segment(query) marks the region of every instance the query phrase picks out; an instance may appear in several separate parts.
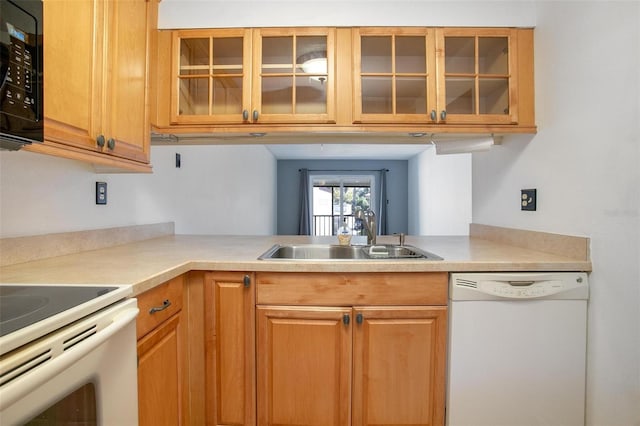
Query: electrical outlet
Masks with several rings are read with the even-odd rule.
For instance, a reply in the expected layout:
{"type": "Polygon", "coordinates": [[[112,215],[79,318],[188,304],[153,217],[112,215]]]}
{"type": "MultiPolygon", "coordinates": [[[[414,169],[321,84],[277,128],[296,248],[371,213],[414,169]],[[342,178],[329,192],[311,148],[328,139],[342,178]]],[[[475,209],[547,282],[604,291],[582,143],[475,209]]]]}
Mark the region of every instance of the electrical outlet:
{"type": "Polygon", "coordinates": [[[521,189],[521,210],[526,211],[536,211],[537,203],[537,189],[521,189]]]}
{"type": "Polygon", "coordinates": [[[107,203],[107,183],[105,182],[96,182],[96,204],[99,205],[106,205],[107,203]]]}

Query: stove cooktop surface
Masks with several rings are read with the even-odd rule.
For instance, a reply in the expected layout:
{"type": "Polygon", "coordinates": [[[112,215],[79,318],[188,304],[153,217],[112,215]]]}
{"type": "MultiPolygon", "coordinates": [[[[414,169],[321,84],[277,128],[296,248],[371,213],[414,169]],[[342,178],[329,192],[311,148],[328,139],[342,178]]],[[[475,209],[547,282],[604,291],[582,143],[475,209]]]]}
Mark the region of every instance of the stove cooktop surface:
{"type": "Polygon", "coordinates": [[[43,285],[29,284],[0,284],[0,355],[17,347],[33,341],[46,334],[114,303],[124,298],[131,293],[131,286],[70,285],[47,284],[43,285]]]}

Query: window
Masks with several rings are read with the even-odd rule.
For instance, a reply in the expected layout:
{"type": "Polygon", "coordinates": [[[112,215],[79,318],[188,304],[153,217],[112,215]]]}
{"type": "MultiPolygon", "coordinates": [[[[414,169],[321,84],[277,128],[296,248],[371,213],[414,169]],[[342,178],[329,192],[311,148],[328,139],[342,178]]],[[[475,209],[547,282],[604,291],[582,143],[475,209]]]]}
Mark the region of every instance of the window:
{"type": "Polygon", "coordinates": [[[335,236],[344,219],[351,229],[354,235],[364,235],[361,221],[354,218],[355,210],[359,208],[366,210],[373,206],[372,191],[374,184],[374,175],[324,175],[320,176],[312,176],[310,180],[312,188],[311,195],[313,221],[312,222],[312,236],[335,236]]]}

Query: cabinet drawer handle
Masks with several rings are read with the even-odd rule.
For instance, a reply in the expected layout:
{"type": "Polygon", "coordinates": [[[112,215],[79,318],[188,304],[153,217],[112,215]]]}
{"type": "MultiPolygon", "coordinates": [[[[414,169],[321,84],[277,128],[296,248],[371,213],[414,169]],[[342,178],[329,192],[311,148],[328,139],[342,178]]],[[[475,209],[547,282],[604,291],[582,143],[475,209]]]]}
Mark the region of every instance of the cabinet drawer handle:
{"type": "Polygon", "coordinates": [[[251,280],[249,275],[245,275],[243,279],[243,283],[245,288],[249,288],[251,283],[251,280]]]}
{"type": "Polygon", "coordinates": [[[436,120],[437,116],[436,110],[432,110],[430,114],[430,117],[432,121],[435,121],[436,120]]]}
{"type": "Polygon", "coordinates": [[[445,110],[442,110],[440,115],[441,119],[442,120],[446,120],[446,116],[447,114],[445,110]]]}
{"type": "Polygon", "coordinates": [[[345,325],[349,325],[350,321],[350,315],[348,314],[344,314],[343,317],[343,322],[345,325]]]}
{"type": "Polygon", "coordinates": [[[242,115],[244,121],[247,121],[249,118],[249,114],[248,110],[244,109],[246,110],[243,110],[242,115]]]}
{"type": "Polygon", "coordinates": [[[101,148],[104,147],[105,143],[105,138],[103,134],[97,136],[96,141],[97,146],[101,148]]]}
{"type": "Polygon", "coordinates": [[[154,307],[153,307],[149,310],[149,314],[153,314],[164,310],[171,306],[171,304],[170,300],[166,299],[165,301],[164,299],[162,306],[154,307]]]}
{"type": "Polygon", "coordinates": [[[259,113],[258,110],[254,110],[253,113],[253,121],[257,121],[259,117],[259,113]]]}
{"type": "Polygon", "coordinates": [[[116,142],[114,138],[109,138],[107,142],[107,147],[109,150],[113,150],[115,147],[116,142]]]}
{"type": "Polygon", "coordinates": [[[358,313],[356,316],[356,320],[357,324],[362,324],[363,322],[363,315],[362,313],[358,313]]]}

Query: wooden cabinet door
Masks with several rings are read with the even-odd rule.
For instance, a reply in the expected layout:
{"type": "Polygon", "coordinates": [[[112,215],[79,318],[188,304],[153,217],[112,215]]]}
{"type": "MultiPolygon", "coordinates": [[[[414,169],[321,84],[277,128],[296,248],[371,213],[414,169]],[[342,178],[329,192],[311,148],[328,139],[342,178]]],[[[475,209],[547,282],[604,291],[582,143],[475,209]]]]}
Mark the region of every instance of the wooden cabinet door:
{"type": "Polygon", "coordinates": [[[353,426],[386,424],[401,425],[444,425],[445,377],[447,314],[446,307],[365,307],[355,308],[354,343],[353,426]]]}
{"type": "Polygon", "coordinates": [[[438,60],[438,110],[437,114],[439,122],[450,124],[518,124],[518,40],[517,31],[513,29],[482,29],[440,28],[437,33],[436,41],[438,60]]]}
{"type": "Polygon", "coordinates": [[[183,355],[182,348],[181,313],[177,313],[137,342],[138,361],[138,388],[139,410],[139,425],[157,426],[162,425],[173,426],[182,424],[183,408],[182,371],[181,364],[183,355]]]}
{"type": "Polygon", "coordinates": [[[350,388],[352,344],[351,308],[291,307],[257,306],[258,346],[258,383],[257,387],[258,403],[258,425],[315,425],[319,426],[350,425],[351,392],[350,388]]]}
{"type": "Polygon", "coordinates": [[[336,32],[335,28],[315,28],[272,28],[254,29],[253,34],[252,108],[250,120],[254,123],[335,123],[335,89],[336,85],[335,60],[335,46],[336,32]]]}
{"type": "Polygon", "coordinates": [[[187,124],[240,124],[251,121],[251,29],[222,29],[220,30],[178,30],[172,32],[172,57],[171,106],[170,119],[172,123],[187,124]]]}
{"type": "Polygon", "coordinates": [[[104,151],[120,157],[142,162],[148,162],[150,138],[148,95],[148,74],[150,31],[154,29],[157,18],[157,0],[109,0],[105,34],[107,40],[106,55],[103,70],[103,85],[104,89],[102,120],[100,134],[104,135],[107,142],[104,151]]]}
{"type": "Polygon", "coordinates": [[[103,28],[101,24],[104,12],[104,2],[100,0],[80,1],[44,1],[43,6],[45,39],[44,50],[44,93],[45,140],[85,149],[98,151],[94,132],[100,112],[100,86],[96,80],[102,75],[97,71],[101,65],[100,48],[103,37],[103,28]]]}
{"type": "Polygon", "coordinates": [[[436,64],[434,52],[434,28],[353,28],[354,117],[353,121],[357,123],[436,123],[436,64]]]}
{"type": "Polygon", "coordinates": [[[255,423],[255,287],[253,274],[234,272],[218,272],[205,275],[205,306],[208,307],[205,314],[205,343],[206,409],[207,425],[250,425],[255,423]]]}

